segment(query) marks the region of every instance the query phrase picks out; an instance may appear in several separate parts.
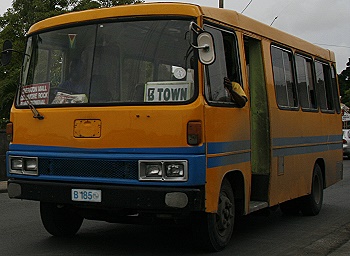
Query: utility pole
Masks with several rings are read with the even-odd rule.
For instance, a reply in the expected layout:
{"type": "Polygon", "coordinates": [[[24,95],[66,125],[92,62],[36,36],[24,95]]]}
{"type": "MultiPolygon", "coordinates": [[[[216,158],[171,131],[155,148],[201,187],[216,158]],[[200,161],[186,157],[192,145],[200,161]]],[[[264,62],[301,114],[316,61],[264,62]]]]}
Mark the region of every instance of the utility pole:
{"type": "Polygon", "coordinates": [[[219,0],[219,8],[224,8],[224,0],[219,0]]]}

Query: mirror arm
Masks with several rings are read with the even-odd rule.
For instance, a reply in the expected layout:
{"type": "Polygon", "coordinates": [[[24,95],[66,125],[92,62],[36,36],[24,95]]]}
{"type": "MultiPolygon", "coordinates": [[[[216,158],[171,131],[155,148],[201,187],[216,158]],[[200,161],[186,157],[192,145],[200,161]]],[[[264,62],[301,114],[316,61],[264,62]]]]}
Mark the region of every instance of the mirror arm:
{"type": "Polygon", "coordinates": [[[209,51],[210,46],[207,44],[206,44],[202,46],[196,46],[192,44],[191,45],[192,47],[196,49],[202,49],[207,52],[208,51],[209,51]]]}
{"type": "Polygon", "coordinates": [[[192,21],[190,24],[190,30],[191,30],[197,34],[197,35],[205,30],[202,29],[202,28],[198,26],[198,24],[192,21]]]}
{"type": "Polygon", "coordinates": [[[13,52],[25,55],[29,57],[30,57],[30,55],[23,52],[12,49],[7,49],[5,50],[4,50],[0,53],[5,54],[6,54],[10,52],[13,52]]]}

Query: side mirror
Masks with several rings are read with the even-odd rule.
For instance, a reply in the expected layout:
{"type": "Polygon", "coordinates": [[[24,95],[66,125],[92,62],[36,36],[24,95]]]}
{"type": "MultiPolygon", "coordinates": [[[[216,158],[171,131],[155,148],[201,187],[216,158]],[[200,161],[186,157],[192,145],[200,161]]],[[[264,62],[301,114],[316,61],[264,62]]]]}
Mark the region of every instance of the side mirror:
{"type": "Polygon", "coordinates": [[[197,45],[199,46],[194,47],[198,49],[199,57],[200,62],[205,65],[209,65],[213,63],[215,60],[215,51],[213,37],[209,32],[202,32],[198,35],[197,40],[197,45]]]}
{"type": "Polygon", "coordinates": [[[3,49],[1,53],[1,64],[4,66],[8,65],[10,63],[12,56],[12,50],[13,52],[12,46],[12,42],[9,40],[5,40],[3,45],[3,49]]]}

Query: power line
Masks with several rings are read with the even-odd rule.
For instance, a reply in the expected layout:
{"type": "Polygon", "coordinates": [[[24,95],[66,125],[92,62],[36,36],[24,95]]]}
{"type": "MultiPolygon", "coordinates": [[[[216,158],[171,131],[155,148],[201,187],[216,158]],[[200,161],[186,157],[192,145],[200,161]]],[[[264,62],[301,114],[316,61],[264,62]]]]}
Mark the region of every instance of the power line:
{"type": "Polygon", "coordinates": [[[250,1],[246,6],[241,12],[241,14],[247,9],[250,4],[251,4],[252,0],[250,0],[250,1]]]}
{"type": "Polygon", "coordinates": [[[271,27],[273,24],[282,13],[284,10],[292,4],[292,1],[290,0],[281,10],[278,15],[274,18],[270,25],[271,27]]]}
{"type": "Polygon", "coordinates": [[[276,16],[271,23],[270,25],[271,27],[276,20],[277,20],[278,16],[276,16]]]}

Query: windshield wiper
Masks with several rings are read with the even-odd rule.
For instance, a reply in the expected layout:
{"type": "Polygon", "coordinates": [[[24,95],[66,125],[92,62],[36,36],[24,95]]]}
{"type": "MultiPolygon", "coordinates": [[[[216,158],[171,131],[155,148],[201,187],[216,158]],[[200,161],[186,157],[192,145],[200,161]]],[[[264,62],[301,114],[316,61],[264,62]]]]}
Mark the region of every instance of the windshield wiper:
{"type": "Polygon", "coordinates": [[[39,120],[43,120],[44,118],[44,116],[40,114],[26,94],[23,89],[23,88],[22,84],[20,87],[21,89],[21,93],[25,101],[32,112],[33,114],[33,118],[37,118],[39,120]]]}

